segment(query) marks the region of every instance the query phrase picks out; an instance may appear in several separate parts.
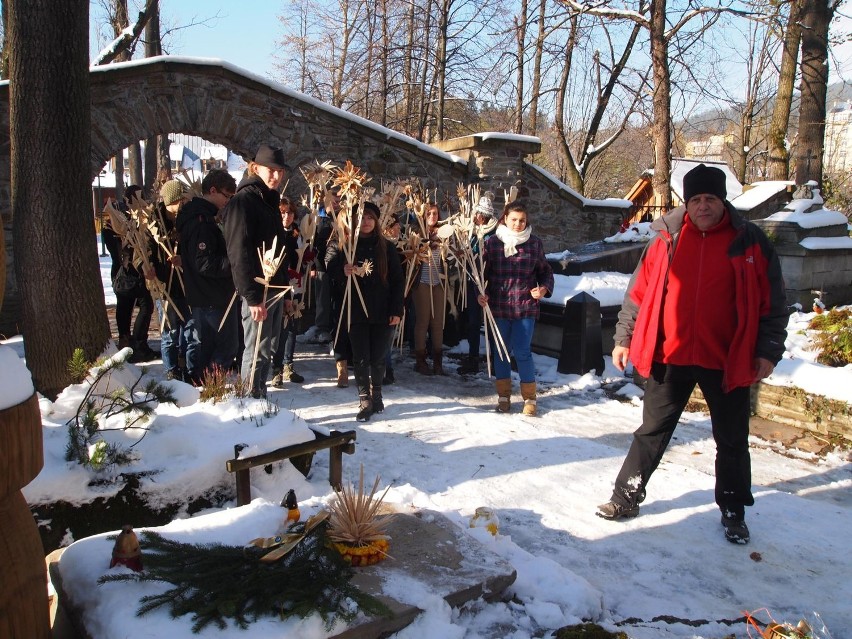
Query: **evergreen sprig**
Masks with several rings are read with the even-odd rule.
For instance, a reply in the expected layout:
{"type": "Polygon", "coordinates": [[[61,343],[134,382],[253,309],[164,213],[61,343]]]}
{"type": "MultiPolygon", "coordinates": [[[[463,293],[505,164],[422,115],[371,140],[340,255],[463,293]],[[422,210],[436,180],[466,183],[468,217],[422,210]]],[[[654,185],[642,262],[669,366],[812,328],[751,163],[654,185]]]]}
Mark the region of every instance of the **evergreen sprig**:
{"type": "MultiPolygon", "coordinates": [[[[154,532],[146,531],[141,534],[145,570],[139,573],[107,575],[100,578],[99,583],[119,581],[164,581],[174,586],[161,594],[144,596],[140,601],[139,616],[166,605],[173,619],[191,613],[194,634],[213,622],[222,630],[230,617],[242,630],[261,616],[279,616],[282,620],[295,615],[302,618],[318,612],[329,630],[337,618],[350,622],[360,611],[370,616],[389,616],[390,610],[379,601],[351,584],[352,569],[329,544],[326,533],[327,524],[323,523],[311,530],[293,550],[278,561],[266,563],[259,559],[269,551],[251,546],[239,547],[220,544],[190,544],[167,539],[154,532]]],[[[304,524],[297,524],[288,532],[304,532],[304,524]]]]}

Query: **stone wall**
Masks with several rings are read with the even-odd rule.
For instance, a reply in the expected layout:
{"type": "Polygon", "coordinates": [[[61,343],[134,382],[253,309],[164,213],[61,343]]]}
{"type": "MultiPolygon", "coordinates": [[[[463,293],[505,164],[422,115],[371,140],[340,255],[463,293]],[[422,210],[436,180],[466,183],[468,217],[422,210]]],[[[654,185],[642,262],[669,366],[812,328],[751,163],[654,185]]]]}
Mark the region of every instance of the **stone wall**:
{"type": "MultiPolygon", "coordinates": [[[[299,201],[306,186],[297,168],[317,160],[342,164],[348,159],[372,176],[376,189],[383,180],[418,177],[429,190],[436,190],[439,202],[454,201],[457,185],[478,182],[497,196],[497,204],[503,203],[503,190],[515,185],[530,199],[534,229],[544,239],[547,250],[558,250],[615,233],[629,202],[587,202],[524,159],[541,148],[538,139],[489,133],[433,147],[228,65],[163,56],[141,62],[107,65],[91,72],[92,116],[92,146],[88,160],[93,179],[109,159],[133,142],[159,134],[178,133],[193,134],[223,145],[248,158],[263,143],[284,147],[294,169],[285,193],[299,201]]],[[[8,83],[0,83],[0,215],[5,233],[7,274],[4,306],[0,313],[0,333],[15,334],[21,298],[15,281],[10,196],[10,149],[8,111],[8,83]]]]}
{"type": "Polygon", "coordinates": [[[762,219],[755,221],[773,241],[779,258],[785,283],[788,304],[801,304],[806,310],[811,307],[813,299],[820,294],[813,291],[822,291],[822,301],[829,306],[852,303],[852,248],[806,248],[799,243],[807,238],[844,238],[848,236],[846,223],[809,228],[794,222],[762,219]]]}
{"type": "Polygon", "coordinates": [[[590,200],[582,197],[539,167],[525,160],[527,156],[540,153],[542,143],[535,137],[495,133],[481,133],[435,143],[435,147],[467,160],[469,183],[480,183],[495,195],[495,207],[498,211],[505,203],[505,194],[513,186],[518,187],[518,197],[529,203],[532,231],[543,240],[547,252],[557,252],[573,246],[603,239],[616,233],[630,209],[631,203],[626,200],[590,200]]]}

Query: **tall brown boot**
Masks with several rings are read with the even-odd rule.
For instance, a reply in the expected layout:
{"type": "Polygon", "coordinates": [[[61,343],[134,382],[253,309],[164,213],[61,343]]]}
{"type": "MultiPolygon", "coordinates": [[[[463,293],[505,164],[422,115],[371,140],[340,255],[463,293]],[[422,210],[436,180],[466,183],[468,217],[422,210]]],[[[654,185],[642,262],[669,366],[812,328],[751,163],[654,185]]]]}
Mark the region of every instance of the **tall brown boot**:
{"type": "Polygon", "coordinates": [[[428,365],[426,361],[426,350],[417,350],[415,353],[416,358],[415,371],[418,373],[425,375],[432,375],[432,371],[428,365]]]}
{"type": "Polygon", "coordinates": [[[340,360],[336,361],[337,373],[337,388],[345,388],[349,385],[347,365],[347,360],[340,360]]]}
{"type": "Polygon", "coordinates": [[[495,384],[498,396],[498,403],[496,409],[497,412],[506,413],[510,412],[511,381],[510,377],[505,379],[496,379],[495,384]]]}
{"type": "Polygon", "coordinates": [[[442,365],[442,352],[439,348],[439,350],[433,351],[433,371],[432,371],[434,375],[444,375],[444,371],[442,365]]]}
{"type": "Polygon", "coordinates": [[[521,394],[524,401],[523,414],[530,416],[537,416],[536,391],[536,382],[533,382],[520,383],[521,394]]]}

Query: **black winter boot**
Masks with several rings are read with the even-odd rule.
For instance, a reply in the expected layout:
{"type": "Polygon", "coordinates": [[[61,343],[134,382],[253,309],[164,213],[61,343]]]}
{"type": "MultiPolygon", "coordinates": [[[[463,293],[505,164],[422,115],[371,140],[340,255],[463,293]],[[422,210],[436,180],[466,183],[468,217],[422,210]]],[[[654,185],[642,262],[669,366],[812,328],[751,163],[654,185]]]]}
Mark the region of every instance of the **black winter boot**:
{"type": "Polygon", "coordinates": [[[384,409],[382,394],[382,386],[373,386],[371,390],[371,394],[372,410],[373,413],[382,413],[384,409]]]}
{"type": "Polygon", "coordinates": [[[356,416],[356,421],[361,422],[368,422],[373,412],[373,405],[370,396],[366,395],[360,396],[359,411],[356,416]]]}

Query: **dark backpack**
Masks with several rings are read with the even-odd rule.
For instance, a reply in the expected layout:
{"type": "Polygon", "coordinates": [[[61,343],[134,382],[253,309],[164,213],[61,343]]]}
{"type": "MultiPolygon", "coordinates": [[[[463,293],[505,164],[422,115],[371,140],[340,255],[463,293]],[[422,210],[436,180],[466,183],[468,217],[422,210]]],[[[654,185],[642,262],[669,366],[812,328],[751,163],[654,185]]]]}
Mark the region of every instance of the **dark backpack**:
{"type": "Polygon", "coordinates": [[[145,289],[145,283],[144,279],[132,264],[132,254],[126,250],[122,250],[121,255],[121,264],[117,271],[115,276],[112,281],[112,286],[113,290],[116,295],[129,296],[131,295],[138,296],[143,294],[145,289]]]}

